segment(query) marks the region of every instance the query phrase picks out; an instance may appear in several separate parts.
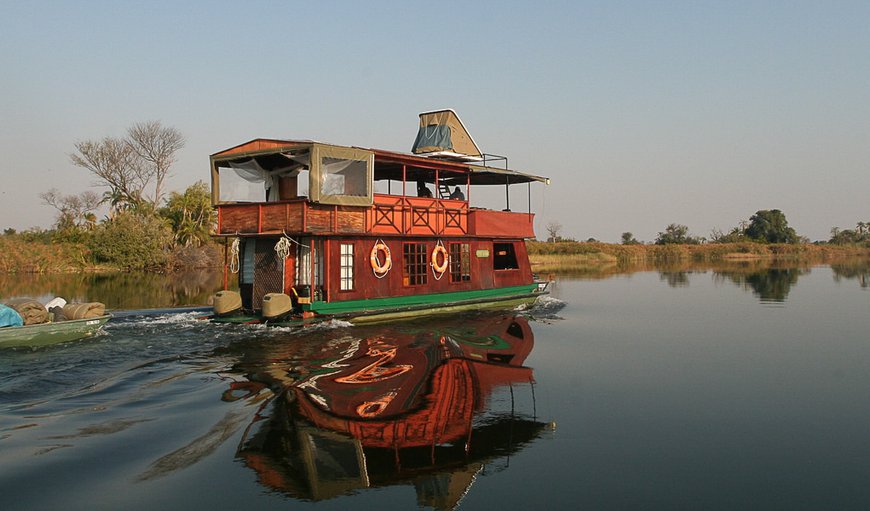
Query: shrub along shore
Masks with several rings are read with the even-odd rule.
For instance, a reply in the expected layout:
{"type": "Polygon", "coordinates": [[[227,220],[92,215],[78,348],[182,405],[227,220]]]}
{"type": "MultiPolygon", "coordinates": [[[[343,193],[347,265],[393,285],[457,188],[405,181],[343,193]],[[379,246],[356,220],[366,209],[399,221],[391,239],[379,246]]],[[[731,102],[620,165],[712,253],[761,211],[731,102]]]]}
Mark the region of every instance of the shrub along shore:
{"type": "Polygon", "coordinates": [[[533,270],[540,272],[578,269],[611,267],[664,266],[680,263],[711,264],[740,261],[766,260],[805,264],[825,264],[846,259],[863,258],[870,259],[870,246],[859,245],[809,244],[770,244],[749,242],[735,243],[719,243],[688,245],[676,244],[654,245],[624,245],[595,242],[562,242],[552,243],[532,241],[527,244],[533,270]]]}

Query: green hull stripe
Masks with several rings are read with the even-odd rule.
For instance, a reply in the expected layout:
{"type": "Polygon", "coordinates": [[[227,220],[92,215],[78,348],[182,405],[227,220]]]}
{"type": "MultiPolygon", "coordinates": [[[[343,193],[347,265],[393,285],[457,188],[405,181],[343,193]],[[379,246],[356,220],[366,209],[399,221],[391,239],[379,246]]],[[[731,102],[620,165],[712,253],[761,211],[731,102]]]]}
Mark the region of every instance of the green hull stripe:
{"type": "Polygon", "coordinates": [[[478,311],[490,309],[498,309],[503,310],[512,309],[524,304],[529,305],[536,299],[537,295],[530,294],[520,298],[496,299],[463,302],[458,304],[429,306],[425,308],[413,308],[395,309],[391,311],[373,311],[361,312],[357,315],[349,314],[342,316],[347,318],[355,324],[386,322],[417,318],[423,315],[450,314],[467,311],[478,311]]]}
{"type": "Polygon", "coordinates": [[[531,295],[537,287],[537,283],[518,286],[480,290],[445,293],[415,295],[396,297],[328,302],[317,301],[302,307],[320,314],[327,314],[331,315],[405,308],[418,308],[428,306],[448,305],[471,301],[482,301],[488,299],[500,300],[504,299],[531,295]]]}

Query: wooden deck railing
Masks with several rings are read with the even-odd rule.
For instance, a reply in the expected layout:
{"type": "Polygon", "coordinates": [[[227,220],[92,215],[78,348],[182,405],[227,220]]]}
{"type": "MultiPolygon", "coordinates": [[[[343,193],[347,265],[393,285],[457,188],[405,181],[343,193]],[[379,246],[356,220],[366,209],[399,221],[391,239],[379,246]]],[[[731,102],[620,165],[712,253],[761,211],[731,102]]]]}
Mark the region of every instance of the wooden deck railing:
{"type": "Polygon", "coordinates": [[[311,203],[304,199],[275,202],[218,204],[218,235],[250,234],[278,234],[285,233],[402,235],[419,236],[452,236],[475,235],[499,237],[533,237],[532,222],[533,216],[529,214],[477,209],[469,209],[467,201],[375,194],[372,207],[322,205],[311,203]]]}

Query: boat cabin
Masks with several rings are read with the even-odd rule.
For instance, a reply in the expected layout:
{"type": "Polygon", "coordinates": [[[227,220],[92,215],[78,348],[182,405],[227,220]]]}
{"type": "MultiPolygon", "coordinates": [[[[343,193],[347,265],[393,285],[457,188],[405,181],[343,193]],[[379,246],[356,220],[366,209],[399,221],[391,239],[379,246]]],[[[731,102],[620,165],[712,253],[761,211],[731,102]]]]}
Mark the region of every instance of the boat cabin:
{"type": "Polygon", "coordinates": [[[269,293],[289,294],[302,310],[334,314],[375,307],[390,308],[432,299],[433,306],[446,300],[470,298],[488,290],[525,286],[534,283],[523,240],[534,237],[532,211],[493,210],[473,206],[477,187],[503,186],[506,190],[514,185],[533,182],[550,183],[547,178],[506,169],[506,159],[480,153],[453,111],[421,113],[421,124],[412,154],[365,148],[333,145],[307,140],[255,139],[211,155],[212,199],[219,215],[216,236],[226,239],[228,271],[238,272],[243,307],[254,311],[262,309],[264,296],[269,293]]]}

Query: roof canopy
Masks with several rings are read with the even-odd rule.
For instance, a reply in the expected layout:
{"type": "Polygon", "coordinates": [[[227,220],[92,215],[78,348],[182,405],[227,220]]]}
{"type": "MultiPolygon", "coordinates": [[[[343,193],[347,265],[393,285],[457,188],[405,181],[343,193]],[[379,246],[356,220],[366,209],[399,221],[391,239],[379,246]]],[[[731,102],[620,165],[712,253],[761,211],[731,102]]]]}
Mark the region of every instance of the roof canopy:
{"type": "MultiPolygon", "coordinates": [[[[374,149],[348,148],[374,152],[373,180],[377,181],[388,180],[402,181],[403,177],[409,181],[421,180],[432,184],[435,179],[435,171],[439,171],[439,180],[449,184],[465,184],[468,179],[472,185],[498,185],[537,182],[549,184],[549,178],[508,169],[462,162],[428,158],[401,153],[374,149]]],[[[302,168],[307,169],[306,157],[314,146],[327,146],[311,141],[302,141],[257,139],[217,153],[211,157],[216,167],[239,167],[253,160],[259,168],[268,173],[282,173],[302,168]]]]}

